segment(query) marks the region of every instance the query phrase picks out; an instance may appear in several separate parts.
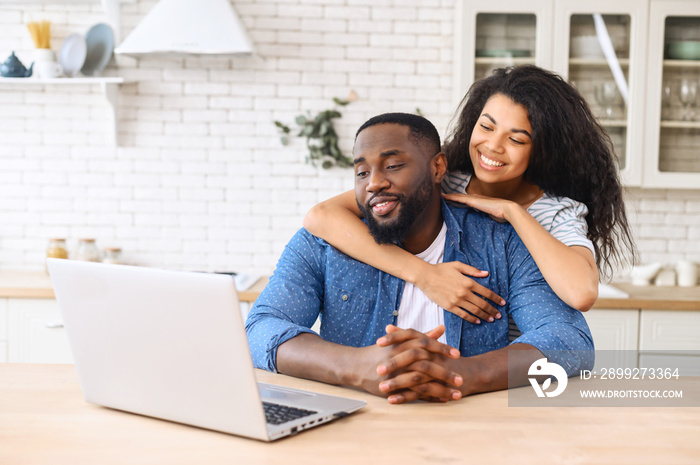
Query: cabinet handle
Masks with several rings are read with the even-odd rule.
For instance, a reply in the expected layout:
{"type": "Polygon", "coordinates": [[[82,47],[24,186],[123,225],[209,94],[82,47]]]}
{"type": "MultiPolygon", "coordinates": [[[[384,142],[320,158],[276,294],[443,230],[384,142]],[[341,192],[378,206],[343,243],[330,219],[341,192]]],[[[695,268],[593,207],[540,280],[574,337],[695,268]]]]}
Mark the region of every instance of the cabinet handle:
{"type": "Polygon", "coordinates": [[[45,327],[48,328],[63,328],[64,326],[63,321],[61,320],[46,320],[45,323],[45,327]]]}

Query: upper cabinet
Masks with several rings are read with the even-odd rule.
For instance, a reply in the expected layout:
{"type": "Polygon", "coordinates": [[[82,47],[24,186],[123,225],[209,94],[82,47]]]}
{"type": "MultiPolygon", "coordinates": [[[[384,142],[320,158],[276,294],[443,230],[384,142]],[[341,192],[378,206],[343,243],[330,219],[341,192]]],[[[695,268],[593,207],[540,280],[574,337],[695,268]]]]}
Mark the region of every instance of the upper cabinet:
{"type": "Polygon", "coordinates": [[[700,2],[692,0],[588,0],[542,0],[529,2],[503,1],[492,5],[463,1],[458,2],[455,53],[455,102],[459,102],[474,81],[487,75],[496,67],[525,63],[533,63],[556,72],[576,86],[588,102],[593,112],[610,136],[619,159],[619,168],[623,183],[628,186],[676,188],[700,188],[700,109],[696,108],[700,100],[700,2]]]}
{"type": "Polygon", "coordinates": [[[700,188],[700,114],[698,107],[700,100],[700,2],[687,0],[683,1],[651,1],[650,10],[648,60],[649,58],[647,93],[645,159],[643,185],[654,187],[700,188]]]}
{"type": "Polygon", "coordinates": [[[497,2],[485,3],[460,0],[456,6],[457,25],[455,29],[454,58],[454,83],[453,87],[455,104],[459,103],[473,82],[488,75],[495,68],[516,64],[531,63],[546,68],[551,68],[552,52],[551,36],[554,0],[533,0],[526,2],[515,0],[502,0],[497,2]]]}
{"type": "Polygon", "coordinates": [[[624,184],[630,186],[640,186],[642,180],[644,120],[646,57],[646,30],[648,19],[648,2],[636,0],[596,1],[558,0],[556,4],[553,69],[575,85],[588,102],[593,112],[611,137],[618,158],[621,177],[624,184]]]}

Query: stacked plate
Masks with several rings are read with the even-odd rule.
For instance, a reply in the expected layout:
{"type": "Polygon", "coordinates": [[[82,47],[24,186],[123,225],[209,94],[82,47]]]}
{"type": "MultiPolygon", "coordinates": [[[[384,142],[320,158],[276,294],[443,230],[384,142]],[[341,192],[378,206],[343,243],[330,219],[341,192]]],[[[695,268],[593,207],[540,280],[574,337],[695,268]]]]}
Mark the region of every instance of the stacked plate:
{"type": "Polygon", "coordinates": [[[80,71],[85,61],[87,50],[85,38],[81,35],[76,33],[68,36],[64,42],[59,53],[59,62],[63,69],[64,75],[68,77],[75,77],[80,71]]]}
{"type": "Polygon", "coordinates": [[[87,76],[96,76],[100,74],[107,65],[112,55],[114,47],[114,36],[110,26],[103,23],[99,23],[89,29],[85,36],[87,48],[87,55],[80,71],[87,76]]]}
{"type": "Polygon", "coordinates": [[[671,59],[690,60],[700,60],[700,41],[680,41],[678,42],[669,42],[666,47],[666,51],[667,57],[671,59]]]}
{"type": "Polygon", "coordinates": [[[476,57],[503,58],[509,58],[528,57],[532,56],[530,50],[520,49],[479,49],[475,52],[476,57]]]}
{"type": "Polygon", "coordinates": [[[114,47],[114,38],[112,30],[109,25],[103,23],[99,23],[89,29],[85,36],[78,34],[72,34],[67,37],[59,53],[59,62],[63,69],[63,73],[68,77],[76,77],[80,71],[84,76],[96,76],[100,74],[107,65],[112,55],[114,47]]]}

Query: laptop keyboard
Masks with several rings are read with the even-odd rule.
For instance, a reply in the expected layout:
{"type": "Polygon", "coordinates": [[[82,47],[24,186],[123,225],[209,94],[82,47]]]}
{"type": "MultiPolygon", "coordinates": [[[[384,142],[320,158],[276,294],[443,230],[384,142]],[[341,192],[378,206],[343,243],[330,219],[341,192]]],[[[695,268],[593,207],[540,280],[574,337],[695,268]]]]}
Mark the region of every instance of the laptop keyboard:
{"type": "Polygon", "coordinates": [[[271,424],[277,425],[310,415],[317,413],[316,411],[312,411],[268,402],[263,402],[267,422],[271,424]]]}

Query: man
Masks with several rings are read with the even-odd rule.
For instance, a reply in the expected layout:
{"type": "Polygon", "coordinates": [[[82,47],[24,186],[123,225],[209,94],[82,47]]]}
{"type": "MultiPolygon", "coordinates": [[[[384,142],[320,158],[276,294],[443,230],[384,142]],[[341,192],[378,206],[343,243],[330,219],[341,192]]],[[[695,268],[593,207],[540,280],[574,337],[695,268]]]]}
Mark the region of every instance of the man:
{"type": "Polygon", "coordinates": [[[267,287],[253,306],[246,324],[253,360],[259,368],[330,383],[357,387],[399,403],[414,400],[455,400],[466,394],[508,388],[508,351],[529,350],[528,356],[518,358],[518,367],[525,376],[531,363],[545,355],[571,373],[592,366],[592,339],[582,314],[563,303],[549,288],[521,240],[509,224],[495,222],[477,210],[449,207],[440,198],[440,184],[446,172],[445,156],[440,151],[439,135],[430,121],[416,115],[395,113],[376,116],[359,128],[353,149],[356,199],[373,236],[379,242],[396,242],[412,253],[444,251],[444,261],[460,261],[489,272],[488,277],[476,280],[508,301],[500,312],[512,316],[524,334],[508,346],[508,317],[480,325],[468,323],[450,312],[438,312],[435,326],[404,330],[396,327],[398,313],[412,310],[412,305],[426,297],[415,288],[413,300],[402,304],[403,281],[350,258],[302,229],[289,242],[267,287]],[[320,337],[309,329],[321,315],[320,337]],[[435,340],[446,330],[446,345],[435,340]]]}

